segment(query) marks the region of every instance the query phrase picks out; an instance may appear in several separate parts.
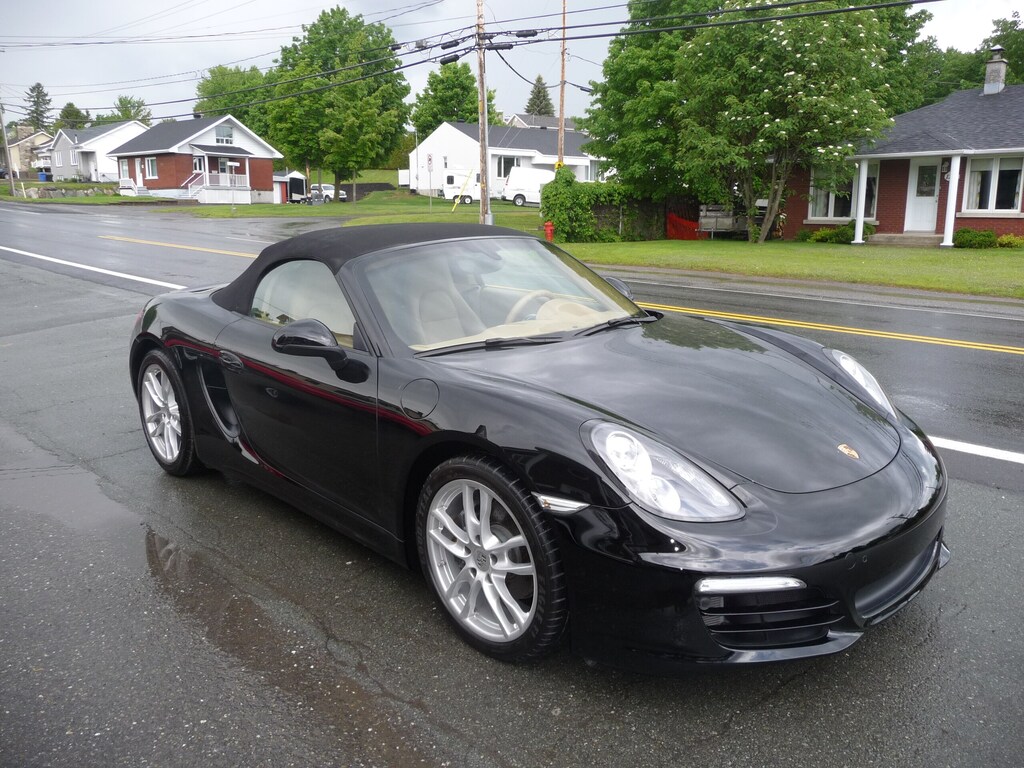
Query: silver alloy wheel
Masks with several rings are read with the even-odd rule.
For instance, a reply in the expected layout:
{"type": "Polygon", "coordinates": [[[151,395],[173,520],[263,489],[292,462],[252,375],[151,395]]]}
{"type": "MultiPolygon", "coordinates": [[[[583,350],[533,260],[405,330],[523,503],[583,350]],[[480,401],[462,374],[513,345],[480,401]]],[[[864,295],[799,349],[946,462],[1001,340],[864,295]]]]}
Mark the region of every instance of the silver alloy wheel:
{"type": "Polygon", "coordinates": [[[483,639],[501,643],[513,641],[527,630],[536,612],[538,593],[537,575],[532,553],[521,526],[507,506],[486,485],[466,479],[458,479],[444,485],[431,500],[426,525],[429,570],[439,594],[450,613],[466,630],[483,639]]]}
{"type": "Polygon", "coordinates": [[[162,367],[156,364],[152,364],[145,369],[140,390],[140,400],[142,408],[144,425],[150,443],[153,449],[164,462],[171,464],[177,460],[181,451],[182,435],[178,404],[170,377],[162,367]]]}

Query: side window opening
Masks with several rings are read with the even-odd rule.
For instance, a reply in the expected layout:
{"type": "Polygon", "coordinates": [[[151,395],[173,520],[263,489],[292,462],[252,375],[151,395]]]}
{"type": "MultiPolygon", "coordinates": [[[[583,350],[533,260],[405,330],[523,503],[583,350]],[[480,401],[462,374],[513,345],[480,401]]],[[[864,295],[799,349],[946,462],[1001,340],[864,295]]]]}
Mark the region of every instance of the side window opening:
{"type": "Polygon", "coordinates": [[[266,274],[257,286],[249,314],[255,318],[273,325],[282,326],[299,319],[313,318],[325,324],[335,336],[341,346],[352,348],[355,320],[350,307],[334,276],[323,262],[309,260],[299,260],[281,264],[266,274]]]}

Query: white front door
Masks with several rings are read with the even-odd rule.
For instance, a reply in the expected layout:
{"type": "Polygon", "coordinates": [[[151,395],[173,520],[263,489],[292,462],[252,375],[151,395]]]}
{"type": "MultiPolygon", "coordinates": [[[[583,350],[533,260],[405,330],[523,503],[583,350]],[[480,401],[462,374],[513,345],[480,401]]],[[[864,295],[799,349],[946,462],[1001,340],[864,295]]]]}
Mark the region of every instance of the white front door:
{"type": "Polygon", "coordinates": [[[911,160],[905,222],[905,231],[924,232],[935,233],[937,224],[940,158],[918,158],[911,160]]]}

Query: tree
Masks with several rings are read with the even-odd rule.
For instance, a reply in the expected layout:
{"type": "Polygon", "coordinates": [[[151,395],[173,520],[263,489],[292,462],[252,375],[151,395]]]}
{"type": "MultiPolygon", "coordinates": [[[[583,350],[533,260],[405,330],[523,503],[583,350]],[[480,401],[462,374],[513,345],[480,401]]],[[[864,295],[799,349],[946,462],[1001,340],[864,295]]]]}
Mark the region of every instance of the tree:
{"type": "Polygon", "coordinates": [[[126,95],[120,95],[114,103],[114,108],[111,113],[98,115],[93,124],[100,124],[136,120],[147,126],[151,125],[152,115],[144,100],[126,95]]]}
{"type": "Polygon", "coordinates": [[[265,137],[269,135],[269,123],[266,104],[251,104],[271,97],[271,89],[267,87],[265,75],[256,67],[246,69],[219,65],[211,68],[197,86],[196,91],[197,100],[193,108],[195,112],[210,116],[231,115],[259,135],[265,137]]]}
{"type": "MultiPolygon", "coordinates": [[[[848,179],[853,167],[847,161],[862,141],[871,139],[891,124],[881,94],[890,89],[884,65],[889,28],[872,10],[819,18],[799,18],[704,29],[681,49],[675,73],[678,90],[679,159],[685,180],[705,199],[721,203],[737,192],[748,215],[748,239],[764,242],[781,205],[790,174],[797,164],[814,165],[816,181],[848,179]],[[753,217],[760,199],[768,200],[763,227],[759,231],[753,217]]],[[[841,7],[836,1],[818,7],[841,7]]]]}
{"type": "MultiPolygon", "coordinates": [[[[354,181],[359,172],[382,162],[402,141],[409,112],[403,100],[409,89],[404,83],[391,80],[376,82],[370,78],[342,84],[327,91],[324,96],[327,120],[327,127],[320,133],[320,145],[324,153],[324,164],[335,171],[335,184],[340,185],[342,175],[353,180],[353,203],[356,199],[354,181]]],[[[349,55],[348,66],[358,67],[359,60],[355,53],[349,55]]]]}
{"type": "Polygon", "coordinates": [[[58,117],[53,126],[54,130],[65,129],[78,129],[86,127],[90,124],[92,118],[88,110],[83,111],[77,107],[74,103],[68,102],[60,111],[58,117]]]}
{"type": "MultiPolygon", "coordinates": [[[[576,124],[592,136],[586,150],[591,154],[607,158],[605,166],[615,169],[617,177],[627,191],[638,197],[660,200],[687,192],[678,162],[676,114],[673,109],[678,99],[674,69],[679,50],[694,35],[692,31],[676,31],[615,37],[611,42],[603,67],[604,81],[591,83],[594,93],[587,115],[576,124]]],[[[641,21],[648,18],[657,18],[711,10],[718,6],[717,0],[654,0],[654,2],[630,2],[630,30],[651,30],[670,25],[668,21],[641,21]]]]}
{"type": "Polygon", "coordinates": [[[525,107],[525,112],[531,115],[554,116],[554,107],[548,90],[542,77],[538,75],[534,83],[527,103],[525,107]]]}
{"type": "Polygon", "coordinates": [[[1003,56],[1008,62],[1007,84],[1024,82],[1024,25],[1019,11],[1014,11],[1009,19],[999,19],[993,20],[993,33],[983,41],[979,52],[986,59],[990,58],[989,53],[992,48],[998,46],[1004,49],[1003,56]]]}
{"type": "Polygon", "coordinates": [[[27,114],[24,122],[28,124],[36,131],[47,129],[50,125],[49,116],[51,109],[51,99],[40,82],[36,82],[26,93],[25,99],[27,107],[27,114]]]}
{"type": "MultiPolygon", "coordinates": [[[[439,71],[429,73],[426,88],[417,95],[411,119],[419,137],[426,137],[444,122],[479,123],[479,91],[476,79],[468,63],[451,63],[442,65],[439,71]]],[[[502,121],[494,105],[494,91],[487,90],[488,123],[496,124],[502,121]]]]}
{"type": "Polygon", "coordinates": [[[267,105],[271,138],[292,164],[319,166],[328,161],[337,179],[353,168],[363,168],[367,158],[385,158],[400,143],[409,109],[404,100],[410,91],[403,74],[394,70],[401,64],[392,49],[396,42],[389,29],[380,24],[365,24],[360,16],[351,17],[345,9],[337,7],[321,13],[316,22],[303,28],[304,34],[282,49],[279,68],[267,78],[276,97],[292,96],[267,105]],[[346,143],[359,137],[347,137],[339,141],[340,131],[361,129],[365,125],[368,140],[356,147],[346,143]],[[381,125],[372,126],[369,111],[374,109],[381,125]],[[349,90],[344,86],[364,84],[349,90]],[[347,158],[345,152],[356,153],[347,158]],[[337,121],[346,123],[344,129],[337,121]]]}

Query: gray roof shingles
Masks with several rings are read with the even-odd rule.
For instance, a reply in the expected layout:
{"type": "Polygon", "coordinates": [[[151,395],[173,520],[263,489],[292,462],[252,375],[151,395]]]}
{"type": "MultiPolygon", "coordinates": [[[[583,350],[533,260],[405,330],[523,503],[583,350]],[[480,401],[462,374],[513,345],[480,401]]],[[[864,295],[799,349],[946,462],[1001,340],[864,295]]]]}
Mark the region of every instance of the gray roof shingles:
{"type": "Polygon", "coordinates": [[[94,125],[83,128],[72,128],[62,129],[65,136],[75,145],[80,145],[99,137],[113,130],[134,121],[119,121],[117,122],[94,125]]]}
{"type": "Polygon", "coordinates": [[[904,155],[920,153],[946,154],[964,150],[983,151],[1014,150],[1024,147],[1024,85],[1005,86],[1000,93],[986,96],[980,88],[956,92],[940,102],[896,116],[894,125],[876,144],[860,151],[857,156],[890,155],[904,155]]]}
{"type": "Polygon", "coordinates": [[[165,152],[222,119],[224,116],[218,116],[161,123],[153,126],[148,130],[112,151],[110,155],[129,155],[133,154],[165,152]]]}
{"type": "MultiPolygon", "coordinates": [[[[533,150],[543,154],[553,156],[557,155],[558,130],[533,128],[517,128],[506,126],[490,126],[488,130],[488,145],[493,150],[504,148],[523,150],[533,150]]],[[[566,131],[564,135],[564,154],[568,156],[584,156],[583,145],[591,139],[588,135],[574,131],[566,131]]],[[[479,138],[479,125],[474,123],[451,123],[456,129],[475,140],[479,138]]]]}

